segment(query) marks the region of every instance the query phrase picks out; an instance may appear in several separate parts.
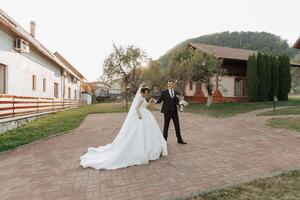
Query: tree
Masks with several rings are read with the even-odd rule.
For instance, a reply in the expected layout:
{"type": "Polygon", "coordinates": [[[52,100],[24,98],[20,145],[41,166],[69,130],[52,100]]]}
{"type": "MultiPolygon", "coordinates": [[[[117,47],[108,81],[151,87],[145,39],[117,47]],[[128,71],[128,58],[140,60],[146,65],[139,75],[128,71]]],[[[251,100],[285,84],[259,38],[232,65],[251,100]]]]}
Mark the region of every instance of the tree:
{"type": "Polygon", "coordinates": [[[130,72],[128,78],[129,76],[128,82],[129,88],[132,93],[133,96],[137,91],[142,83],[144,83],[143,76],[143,70],[141,66],[139,66],[134,69],[136,70],[133,70],[130,72]]]}
{"type": "Polygon", "coordinates": [[[264,97],[264,101],[268,101],[269,99],[270,93],[272,86],[272,75],[271,71],[273,62],[272,60],[272,56],[267,54],[264,54],[264,57],[266,65],[264,77],[265,79],[265,88],[264,93],[265,91],[264,97]]]}
{"type": "Polygon", "coordinates": [[[246,86],[248,97],[250,101],[257,101],[258,99],[258,87],[259,81],[257,69],[257,58],[255,54],[254,54],[250,56],[249,57],[247,64],[246,84],[246,86]]]}
{"type": "Polygon", "coordinates": [[[157,88],[158,90],[162,90],[161,89],[166,82],[166,73],[161,70],[161,67],[159,62],[152,60],[151,60],[148,65],[147,67],[142,70],[142,79],[150,88],[150,90],[154,90],[152,89],[157,88]]]}
{"type": "Polygon", "coordinates": [[[290,62],[289,57],[286,55],[282,55],[284,56],[280,56],[279,61],[279,92],[278,99],[281,100],[288,100],[288,95],[291,89],[291,79],[290,62]]]}
{"type": "Polygon", "coordinates": [[[190,60],[192,56],[192,54],[191,50],[190,50],[185,47],[181,47],[183,48],[178,48],[175,52],[172,57],[171,65],[169,68],[169,76],[176,80],[176,84],[178,89],[179,89],[181,95],[184,96],[185,91],[185,87],[187,84],[190,79],[191,81],[191,66],[189,63],[190,60]]]}
{"type": "Polygon", "coordinates": [[[222,62],[222,60],[217,59],[214,55],[208,54],[204,54],[201,52],[197,50],[195,50],[191,59],[190,63],[192,67],[192,79],[195,81],[200,81],[205,84],[208,96],[207,101],[207,106],[211,105],[213,101],[212,97],[214,88],[215,86],[212,82],[212,78],[214,77],[218,78],[221,75],[225,74],[225,70],[221,68],[222,62]]]}
{"type": "Polygon", "coordinates": [[[171,65],[169,70],[170,72],[170,76],[176,78],[178,87],[181,91],[182,95],[184,93],[187,83],[191,80],[195,81],[199,81],[205,84],[208,96],[207,101],[207,106],[210,106],[212,102],[212,97],[214,88],[214,84],[212,82],[213,77],[218,77],[226,72],[221,68],[222,61],[218,59],[213,55],[209,54],[204,54],[200,51],[196,49],[178,48],[173,55],[171,65]]]}
{"type": "Polygon", "coordinates": [[[104,61],[103,66],[103,72],[102,79],[110,82],[118,79],[122,79],[124,87],[126,104],[126,109],[128,109],[128,88],[133,92],[137,90],[136,87],[140,80],[140,71],[139,67],[143,61],[144,63],[147,58],[145,52],[138,48],[131,45],[126,47],[116,46],[113,42],[113,51],[109,55],[104,61]]]}
{"type": "Polygon", "coordinates": [[[272,56],[271,59],[271,86],[269,98],[270,101],[274,101],[273,100],[275,96],[278,97],[279,91],[279,76],[278,61],[277,57],[272,56]]]}
{"type": "Polygon", "coordinates": [[[258,87],[258,97],[259,101],[267,101],[269,98],[270,89],[271,85],[270,83],[271,77],[269,57],[268,55],[265,55],[259,52],[258,51],[257,58],[257,65],[259,82],[258,87]]]}

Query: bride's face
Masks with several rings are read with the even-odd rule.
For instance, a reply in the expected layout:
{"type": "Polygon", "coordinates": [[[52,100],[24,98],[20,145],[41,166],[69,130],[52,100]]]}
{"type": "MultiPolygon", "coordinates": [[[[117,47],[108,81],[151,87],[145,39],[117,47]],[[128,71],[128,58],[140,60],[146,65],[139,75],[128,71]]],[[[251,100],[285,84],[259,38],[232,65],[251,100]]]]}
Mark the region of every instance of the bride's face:
{"type": "Polygon", "coordinates": [[[143,94],[142,92],[142,96],[144,97],[147,97],[149,95],[149,91],[147,89],[146,92],[145,90],[143,94]]]}

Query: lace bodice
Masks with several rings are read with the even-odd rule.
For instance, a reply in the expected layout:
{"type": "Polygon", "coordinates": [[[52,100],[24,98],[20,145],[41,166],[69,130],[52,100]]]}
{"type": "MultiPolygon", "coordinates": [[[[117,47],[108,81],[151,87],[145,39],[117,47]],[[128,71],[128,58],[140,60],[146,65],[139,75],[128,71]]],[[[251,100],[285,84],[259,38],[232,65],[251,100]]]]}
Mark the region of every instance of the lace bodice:
{"type": "Polygon", "coordinates": [[[139,102],[136,108],[137,114],[140,115],[141,115],[141,109],[146,109],[149,103],[148,103],[144,97],[140,97],[139,102]]]}

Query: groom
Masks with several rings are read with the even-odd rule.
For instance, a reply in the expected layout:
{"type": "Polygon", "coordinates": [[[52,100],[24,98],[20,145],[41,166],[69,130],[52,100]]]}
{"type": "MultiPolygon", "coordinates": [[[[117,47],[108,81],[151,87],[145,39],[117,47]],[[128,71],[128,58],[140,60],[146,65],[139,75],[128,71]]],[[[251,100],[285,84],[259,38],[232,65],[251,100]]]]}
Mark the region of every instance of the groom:
{"type": "Polygon", "coordinates": [[[164,113],[164,126],[163,135],[166,141],[168,136],[168,131],[171,118],[172,119],[174,124],[177,138],[177,142],[180,144],[187,144],[181,137],[179,120],[177,108],[177,104],[179,103],[178,94],[174,89],[174,79],[173,81],[172,79],[168,81],[168,89],[164,90],[161,94],[159,98],[155,103],[159,103],[163,102],[161,112],[164,113]]]}

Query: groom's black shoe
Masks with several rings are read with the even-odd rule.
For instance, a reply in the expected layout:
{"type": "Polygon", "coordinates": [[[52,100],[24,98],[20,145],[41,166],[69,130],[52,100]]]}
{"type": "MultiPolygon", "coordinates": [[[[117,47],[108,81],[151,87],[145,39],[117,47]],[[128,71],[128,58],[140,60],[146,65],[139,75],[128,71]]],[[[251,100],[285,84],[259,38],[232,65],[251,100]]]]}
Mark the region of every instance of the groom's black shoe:
{"type": "Polygon", "coordinates": [[[178,144],[187,144],[185,141],[181,140],[180,141],[179,139],[178,144]]]}

